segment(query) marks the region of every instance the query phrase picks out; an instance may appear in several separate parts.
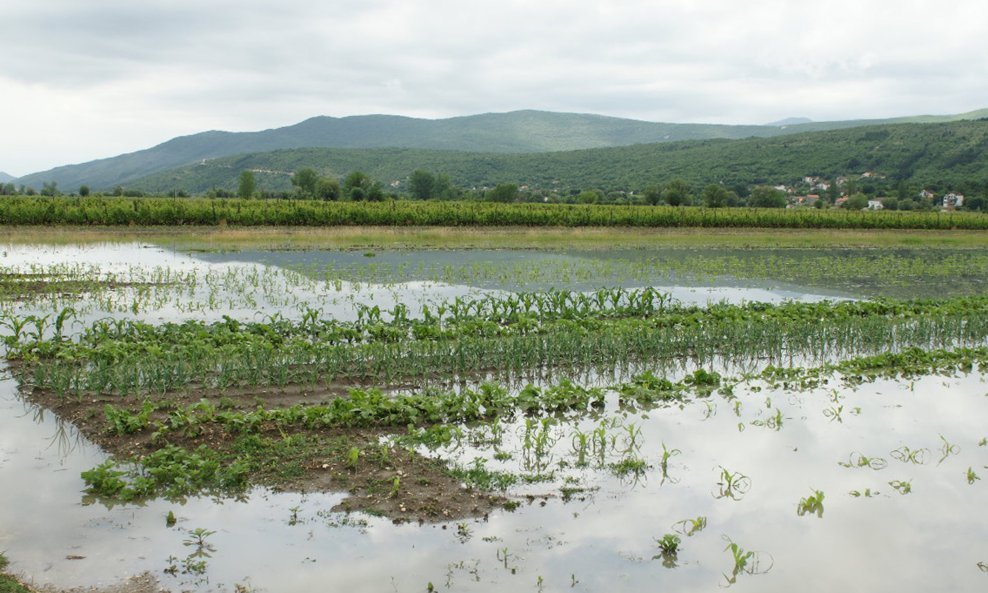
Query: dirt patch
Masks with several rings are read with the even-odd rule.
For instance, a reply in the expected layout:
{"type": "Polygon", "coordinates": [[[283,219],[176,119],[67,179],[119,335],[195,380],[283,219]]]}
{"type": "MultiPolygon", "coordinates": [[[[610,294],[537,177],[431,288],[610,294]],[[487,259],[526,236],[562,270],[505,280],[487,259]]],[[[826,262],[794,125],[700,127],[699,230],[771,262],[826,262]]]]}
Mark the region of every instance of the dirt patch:
{"type": "Polygon", "coordinates": [[[138,460],[170,444],[191,451],[203,446],[230,459],[265,456],[250,473],[249,482],[283,491],[308,492],[346,492],[350,495],[334,510],[365,512],[397,521],[433,522],[485,516],[493,509],[509,505],[510,501],[503,496],[466,487],[450,473],[446,465],[389,442],[385,437],[404,431],[393,428],[308,428],[264,423],[250,432],[251,442],[216,422],[203,422],[186,432],[173,430],[155,435],[155,423],[164,422],[169,412],[200,401],[203,395],[210,394],[209,401],[220,409],[251,410],[261,406],[268,410],[300,404],[313,405],[341,396],[336,386],[290,386],[281,388],[193,391],[173,394],[154,402],[157,407],[151,417],[151,427],[128,434],[117,434],[104,411],[107,405],[133,413],[139,412],[144,402],[118,396],[89,394],[78,398],[58,397],[42,391],[27,394],[27,399],[54,412],[62,420],[72,423],[88,438],[119,459],[138,460]]]}
{"type": "Polygon", "coordinates": [[[62,590],[49,587],[39,588],[30,588],[30,591],[38,593],[168,593],[168,591],[160,586],[156,579],[149,572],[129,578],[125,581],[103,588],[74,588],[66,590],[62,590]]]}
{"type": "Polygon", "coordinates": [[[110,290],[126,288],[139,288],[164,286],[166,284],[156,283],[124,282],[97,280],[86,280],[66,278],[53,278],[44,275],[0,273],[0,298],[7,300],[12,299],[22,300],[34,297],[76,296],[102,290],[110,290]]]}

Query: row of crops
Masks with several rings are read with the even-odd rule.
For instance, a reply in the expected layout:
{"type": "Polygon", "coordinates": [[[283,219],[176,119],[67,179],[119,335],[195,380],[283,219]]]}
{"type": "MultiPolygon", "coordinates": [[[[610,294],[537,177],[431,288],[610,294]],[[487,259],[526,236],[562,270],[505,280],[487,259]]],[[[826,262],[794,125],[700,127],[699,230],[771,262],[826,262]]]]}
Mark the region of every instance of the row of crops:
{"type": "Polygon", "coordinates": [[[592,370],[621,370],[629,365],[688,359],[702,365],[718,360],[741,364],[797,358],[822,359],[899,350],[908,347],[937,348],[980,344],[988,334],[988,297],[966,297],[936,300],[718,305],[702,307],[673,304],[655,289],[607,289],[589,293],[558,291],[458,300],[424,309],[413,318],[402,304],[389,311],[363,307],[354,322],[324,319],[311,310],[298,321],[275,316],[265,321],[241,321],[230,318],[209,324],[198,321],[152,325],[130,320],[100,320],[83,329],[77,337],[68,339],[73,314],[68,309],[55,317],[7,317],[7,357],[21,363],[14,370],[23,385],[62,396],[104,392],[121,395],[164,394],[192,386],[220,388],[300,384],[446,386],[454,381],[487,376],[518,376],[562,367],[592,370]]]}
{"type": "Polygon", "coordinates": [[[722,227],[858,229],[988,229],[988,214],[947,212],[860,212],[839,210],[726,208],[722,209],[633,206],[537,204],[505,204],[484,202],[402,201],[373,202],[321,202],[313,201],[168,198],[58,197],[19,196],[0,199],[0,224],[21,225],[101,225],[176,226],[180,225],[301,226],[371,225],[392,226],[479,226],[642,227],[722,227]]]}

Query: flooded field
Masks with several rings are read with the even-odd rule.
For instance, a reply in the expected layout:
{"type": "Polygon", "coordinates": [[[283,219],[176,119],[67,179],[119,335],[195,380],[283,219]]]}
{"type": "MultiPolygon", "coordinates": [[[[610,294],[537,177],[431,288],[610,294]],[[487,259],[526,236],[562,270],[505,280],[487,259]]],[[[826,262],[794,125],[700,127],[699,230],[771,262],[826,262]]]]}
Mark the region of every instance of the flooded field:
{"type": "Polygon", "coordinates": [[[743,591],[981,591],[988,582],[988,521],[983,512],[988,464],[988,386],[986,372],[988,258],[979,250],[566,250],[200,251],[133,242],[71,246],[6,245],[2,253],[4,331],[10,364],[0,387],[0,544],[14,573],[55,588],[110,585],[146,571],[172,591],[501,591],[607,591],[736,589],[743,591]],[[876,297],[937,300],[869,303],[876,297]],[[271,454],[278,468],[257,459],[271,454]]]}

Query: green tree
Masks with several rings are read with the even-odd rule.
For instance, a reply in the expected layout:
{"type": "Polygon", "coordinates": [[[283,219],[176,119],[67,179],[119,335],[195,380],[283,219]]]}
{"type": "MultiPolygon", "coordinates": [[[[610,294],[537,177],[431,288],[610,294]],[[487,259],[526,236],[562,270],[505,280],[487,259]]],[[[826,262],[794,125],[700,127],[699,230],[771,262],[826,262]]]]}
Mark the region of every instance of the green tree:
{"type": "Polygon", "coordinates": [[[237,196],[243,199],[247,199],[252,198],[256,190],[256,180],[253,172],[248,170],[243,170],[240,175],[237,196]]]}
{"type": "Polygon", "coordinates": [[[784,208],[787,204],[786,196],[783,191],[767,186],[758,186],[753,189],[749,198],[749,205],[753,207],[766,208],[784,208]]]}
{"type": "Polygon", "coordinates": [[[339,182],[334,178],[319,178],[316,183],[315,196],[325,201],[334,201],[339,199],[341,195],[341,190],[339,182]]]}
{"type": "Polygon", "coordinates": [[[436,179],[432,173],[421,169],[417,169],[411,175],[409,181],[409,189],[411,194],[414,199],[425,200],[432,198],[434,194],[436,179]]]}
{"type": "Polygon", "coordinates": [[[41,195],[46,196],[56,196],[60,194],[59,190],[57,188],[57,182],[53,181],[51,182],[43,182],[43,186],[41,191],[41,195]]]}
{"type": "Polygon", "coordinates": [[[653,185],[646,188],[643,195],[645,202],[651,205],[656,205],[660,203],[662,199],[662,189],[658,186],[653,185]]]}
{"type": "Polygon", "coordinates": [[[711,208],[719,208],[728,206],[731,198],[729,191],[722,186],[715,184],[710,184],[705,187],[700,195],[704,206],[711,208]]]}
{"type": "Polygon", "coordinates": [[[78,194],[83,197],[89,196],[90,194],[90,190],[89,186],[85,185],[81,185],[78,191],[78,194]]]}
{"type": "Polygon", "coordinates": [[[292,185],[296,187],[299,194],[305,198],[311,198],[316,196],[319,182],[319,175],[314,169],[308,168],[302,168],[294,173],[291,180],[292,185]]]}
{"type": "Polygon", "coordinates": [[[689,205],[692,201],[691,188],[688,182],[680,178],[676,178],[666,185],[662,192],[662,198],[668,205],[677,206],[689,205]]]}
{"type": "Polygon", "coordinates": [[[586,190],[579,193],[576,197],[576,202],[580,204],[597,204],[600,200],[600,193],[594,190],[586,190]]]}
{"type": "Polygon", "coordinates": [[[382,201],[385,195],[384,192],[384,185],[380,182],[374,182],[369,189],[366,194],[366,199],[369,201],[382,201]]]}
{"type": "Polygon", "coordinates": [[[344,181],[342,189],[343,195],[349,199],[361,201],[366,195],[373,185],[373,180],[367,175],[359,171],[354,171],[347,175],[344,181]],[[355,190],[359,190],[358,196],[354,196],[355,190]]]}
{"type": "Polygon", "coordinates": [[[988,206],[988,201],[983,197],[977,196],[965,199],[964,208],[970,210],[985,210],[988,206]]]}
{"type": "Polygon", "coordinates": [[[868,207],[868,197],[863,193],[858,192],[852,195],[843,203],[842,208],[850,210],[862,210],[868,207]]]}
{"type": "Polygon", "coordinates": [[[516,184],[501,183],[487,193],[487,197],[490,201],[499,202],[513,202],[517,201],[519,194],[519,188],[516,184]]]}
{"type": "Polygon", "coordinates": [[[832,204],[840,197],[840,186],[839,188],[836,178],[828,186],[825,195],[827,200],[832,204]]]}

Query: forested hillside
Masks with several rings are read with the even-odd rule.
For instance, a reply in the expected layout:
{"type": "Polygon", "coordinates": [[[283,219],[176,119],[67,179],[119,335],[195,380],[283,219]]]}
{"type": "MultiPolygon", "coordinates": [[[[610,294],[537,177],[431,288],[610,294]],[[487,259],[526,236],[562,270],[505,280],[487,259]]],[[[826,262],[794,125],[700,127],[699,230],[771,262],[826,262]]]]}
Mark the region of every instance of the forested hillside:
{"type": "Polygon", "coordinates": [[[939,187],[984,187],[988,182],[988,119],[937,124],[895,124],[799,134],[774,138],[693,141],[639,145],[626,147],[518,155],[407,149],[298,149],[232,156],[160,173],[134,182],[131,187],[161,194],[177,190],[195,194],[215,188],[235,190],[241,171],[254,170],[260,190],[290,190],[290,172],[311,166],[323,175],[341,177],[352,171],[361,171],[400,191],[413,171],[423,169],[448,175],[453,183],[467,188],[509,183],[562,191],[591,188],[635,191],[679,177],[696,186],[717,182],[731,187],[794,182],[806,176],[832,177],[872,173],[877,183],[894,184],[901,180],[916,185],[939,187]]]}

